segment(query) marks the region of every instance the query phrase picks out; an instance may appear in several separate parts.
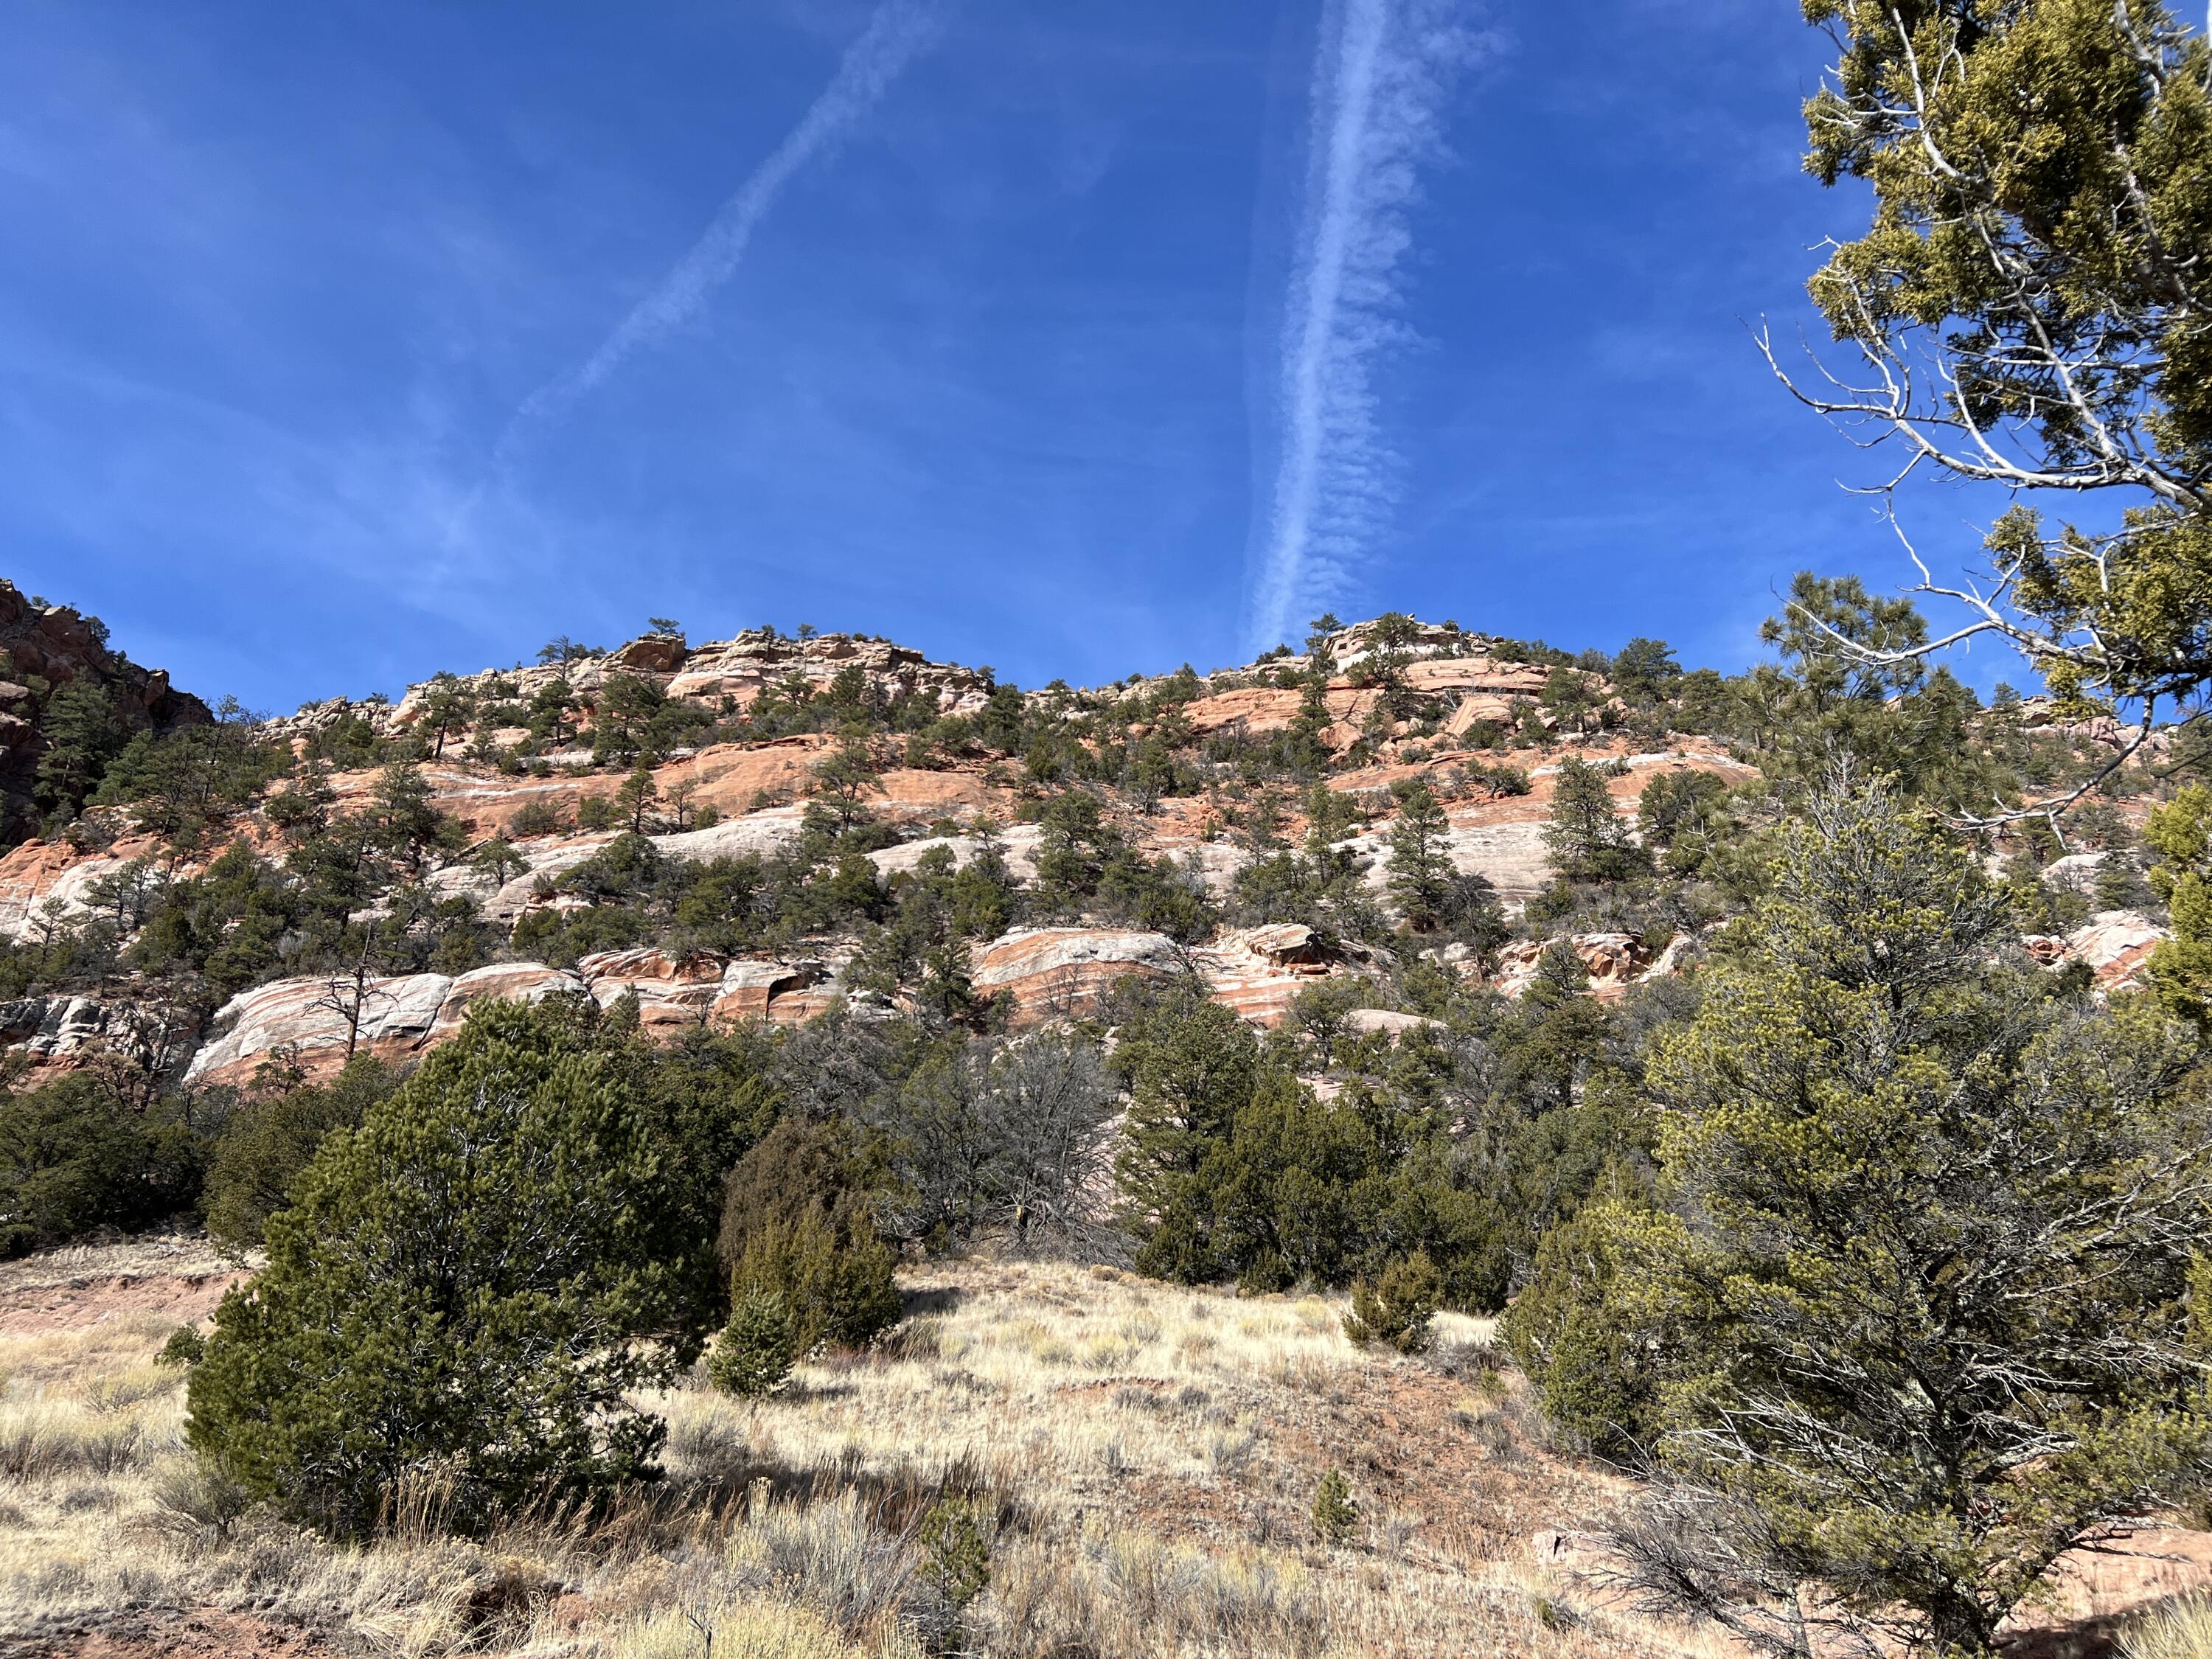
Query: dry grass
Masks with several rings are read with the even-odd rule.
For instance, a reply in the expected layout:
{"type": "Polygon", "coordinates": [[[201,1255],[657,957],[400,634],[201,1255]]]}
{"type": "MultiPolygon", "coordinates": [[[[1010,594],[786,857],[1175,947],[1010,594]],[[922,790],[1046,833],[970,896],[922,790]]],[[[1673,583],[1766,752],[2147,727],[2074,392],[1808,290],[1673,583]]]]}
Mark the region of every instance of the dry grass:
{"type": "MultiPolygon", "coordinates": [[[[1559,1659],[1719,1653],[1718,1648],[1579,1605],[1528,1565],[1528,1534],[1587,1524],[1618,1499],[1618,1486],[1549,1452],[1520,1385],[1453,1347],[1440,1363],[1355,1350],[1340,1334],[1339,1305],[1318,1297],[1245,1299],[1069,1267],[972,1263],[920,1275],[908,1285],[917,1311],[878,1354],[800,1369],[784,1396],[751,1404],[686,1386],[650,1401],[670,1419],[669,1481],[596,1529],[547,1519],[477,1543],[422,1534],[337,1549],[260,1514],[233,1519],[183,1453],[181,1377],[149,1363],[172,1325],[141,1314],[0,1340],[0,1644],[97,1623],[125,1608],[206,1607],[314,1627],[349,1649],[399,1656],[501,1651],[538,1659],[686,1659],[707,1651],[765,1659],[917,1659],[931,1650],[1015,1656],[1556,1655],[1559,1659]],[[991,1587],[962,1614],[944,1601],[916,1533],[928,1505],[945,1491],[969,1493],[991,1547],[991,1587]],[[1361,1521],[1344,1547],[1317,1545],[1309,1519],[1315,1486],[1330,1468],[1348,1473],[1361,1521]]],[[[1477,1345],[1489,1335],[1480,1322],[1444,1320],[1448,1345],[1477,1345]]]]}
{"type": "Polygon", "coordinates": [[[2154,1610],[2123,1632],[2118,1650],[2123,1659],[2212,1659],[2212,1601],[2197,1596],[2154,1610]]]}

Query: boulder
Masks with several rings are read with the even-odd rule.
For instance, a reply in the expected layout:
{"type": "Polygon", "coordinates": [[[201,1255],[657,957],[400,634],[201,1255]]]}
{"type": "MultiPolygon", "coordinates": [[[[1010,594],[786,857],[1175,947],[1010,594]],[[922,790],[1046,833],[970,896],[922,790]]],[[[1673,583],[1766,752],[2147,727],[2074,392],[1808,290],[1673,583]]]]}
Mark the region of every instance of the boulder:
{"type": "MultiPolygon", "coordinates": [[[[185,1078],[188,1084],[242,1083],[253,1069],[280,1048],[295,1049],[301,1064],[312,1073],[325,1073],[342,1065],[346,1056],[349,1024],[345,1011],[356,995],[352,981],[338,976],[314,975],[275,981],[240,994],[216,1012],[213,1024],[220,1035],[195,1055],[185,1078]]],[[[372,979],[360,990],[357,1049],[393,1059],[416,1050],[430,1039],[452,980],[444,975],[425,974],[372,979]]]]}
{"type": "Polygon", "coordinates": [[[971,980],[978,992],[1004,992],[1014,997],[1017,1024],[1031,1024],[1057,1017],[1079,1017],[1094,1011],[1114,983],[1128,975],[1168,978],[1182,971],[1187,956],[1174,941],[1158,933],[1108,928],[1062,927],[1016,931],[981,948],[972,959],[971,980]]]}
{"type": "Polygon", "coordinates": [[[2084,962],[2090,968],[2095,987],[2102,991],[2139,981],[2157,945],[2170,936],[2167,931],[2138,913],[2123,910],[2098,913],[2088,923],[2067,936],[2065,960],[2084,962]]]}
{"type": "Polygon", "coordinates": [[[38,934],[46,921],[71,921],[81,918],[88,911],[90,890],[103,879],[121,870],[137,853],[152,850],[155,844],[143,837],[135,837],[100,854],[83,854],[65,842],[32,842],[10,850],[0,861],[0,936],[18,940],[38,934]]]}
{"type": "Polygon", "coordinates": [[[1656,957],[1636,936],[1620,933],[1595,933],[1557,939],[1512,941],[1501,949],[1493,985],[1504,997],[1517,1000],[1534,980],[1540,958],[1554,945],[1565,943],[1572,948],[1586,970],[1589,994],[1606,1001],[1625,997],[1631,984],[1655,975],[1661,963],[1680,961],[1674,940],[1656,957]]]}
{"type": "Polygon", "coordinates": [[[535,1003],[551,996],[585,994],[587,986],[580,975],[537,962],[496,963],[469,971],[453,980],[437,1013],[430,1035],[432,1042],[441,1042],[457,1034],[471,1004],[499,1000],[535,1003]]]}
{"type": "Polygon", "coordinates": [[[1480,723],[1488,722],[1508,727],[1515,724],[1516,699],[1495,694],[1469,693],[1462,697],[1441,726],[1443,735],[1456,738],[1465,736],[1480,723]]]}
{"type": "Polygon", "coordinates": [[[1212,998],[1247,1021],[1267,1027],[1279,1025],[1287,1016],[1292,1001],[1305,987],[1344,970],[1342,962],[1321,948],[1310,928],[1297,924],[1270,924],[1224,933],[1209,946],[1193,954],[1212,998]]]}
{"type": "Polygon", "coordinates": [[[647,1029],[703,1024],[711,1016],[720,994],[726,960],[708,951],[672,956],[654,948],[592,954],[578,960],[577,969],[591,995],[605,1008],[629,994],[638,1000],[640,1027],[647,1029]]]}
{"type": "Polygon", "coordinates": [[[1278,967],[1324,965],[1329,961],[1328,953],[1323,949],[1311,927],[1293,922],[1264,925],[1247,929],[1234,937],[1239,948],[1278,967]]]}
{"type": "Polygon", "coordinates": [[[736,1021],[784,1021],[799,1006],[799,994],[821,984],[828,976],[828,969],[821,961],[786,962],[765,959],[742,959],[731,962],[724,969],[711,1012],[716,1018],[736,1021]]]}
{"type": "Polygon", "coordinates": [[[678,638],[660,635],[647,635],[630,641],[614,652],[607,659],[611,665],[658,674],[675,672],[684,662],[688,653],[684,643],[678,638]]]}

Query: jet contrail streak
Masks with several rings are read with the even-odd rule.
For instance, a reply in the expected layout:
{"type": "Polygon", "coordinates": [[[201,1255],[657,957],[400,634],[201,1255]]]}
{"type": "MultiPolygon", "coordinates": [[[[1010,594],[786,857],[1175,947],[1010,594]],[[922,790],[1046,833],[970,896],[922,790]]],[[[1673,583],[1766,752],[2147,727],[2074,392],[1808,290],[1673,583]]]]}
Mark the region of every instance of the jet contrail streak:
{"type": "Polygon", "coordinates": [[[1479,42],[1461,20],[1455,0],[1330,0],[1324,12],[1313,82],[1312,158],[1283,330],[1274,412],[1280,450],[1265,536],[1254,580],[1248,635],[1255,652],[1291,637],[1293,623],[1343,592],[1397,504],[1399,460],[1381,430],[1371,372],[1378,356],[1407,335],[1399,318],[1402,261],[1412,244],[1410,211],[1419,193],[1419,166],[1437,152],[1442,113],[1455,70],[1473,58],[1479,42]]]}
{"type": "Polygon", "coordinates": [[[731,196],[695,245],[646,297],[640,301],[580,366],[538,389],[521,404],[494,449],[495,462],[509,459],[521,435],[531,425],[558,415],[610,376],[632,354],[659,341],[696,313],[740,262],[758,225],[793,177],[806,165],[834,152],[909,63],[929,45],[941,24],[942,8],[937,0],[885,0],[845,53],[833,80],[789,133],[731,196]]]}

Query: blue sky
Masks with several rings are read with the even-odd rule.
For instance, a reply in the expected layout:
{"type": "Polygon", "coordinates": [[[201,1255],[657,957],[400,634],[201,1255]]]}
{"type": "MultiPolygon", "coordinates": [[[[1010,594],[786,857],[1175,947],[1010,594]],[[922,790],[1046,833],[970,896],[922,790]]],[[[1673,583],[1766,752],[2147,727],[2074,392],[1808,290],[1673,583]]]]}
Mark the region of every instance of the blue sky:
{"type": "MultiPolygon", "coordinates": [[[[1897,586],[1910,571],[1867,502],[1837,489],[1870,467],[1766,375],[1744,322],[1808,323],[1801,285],[1822,235],[1851,234],[1863,210],[1799,173],[1797,103],[1816,82],[1824,47],[1787,0],[1597,0],[1548,7],[1409,0],[726,0],[714,5],[15,3],[0,14],[0,574],[108,618],[118,644],[196,690],[269,708],[525,657],[556,632],[612,643],[670,614],[702,639],[763,622],[872,631],[1031,684],[1241,661],[1278,617],[1393,609],[1579,647],[1657,634],[1691,663],[1740,667],[1790,573],[1807,564],[1897,586]],[[1362,99],[1367,170],[1328,172],[1346,106],[1362,99]],[[1296,370],[1318,337],[1335,379],[1303,405],[1296,370]],[[1366,41],[1376,76],[1349,88],[1362,22],[1397,31],[1366,41]],[[1351,265],[1317,251],[1349,225],[1351,265]],[[1316,270],[1348,280],[1318,311],[1316,270]]],[[[1934,490],[1914,500],[1915,530],[1955,567],[2001,501],[1934,490]]]]}

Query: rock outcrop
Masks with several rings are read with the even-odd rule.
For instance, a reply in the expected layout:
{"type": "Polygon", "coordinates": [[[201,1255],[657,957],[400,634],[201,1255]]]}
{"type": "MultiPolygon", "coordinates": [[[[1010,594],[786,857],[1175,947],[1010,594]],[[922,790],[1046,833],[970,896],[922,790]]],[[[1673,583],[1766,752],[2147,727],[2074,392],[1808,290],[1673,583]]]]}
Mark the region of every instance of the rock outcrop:
{"type": "Polygon", "coordinates": [[[842,671],[856,671],[869,695],[882,699],[929,697],[941,714],[971,714],[981,709],[989,696],[990,683],[983,675],[958,665],[939,663],[886,641],[842,634],[798,640],[762,629],[693,647],[671,635],[646,635],[610,653],[586,655],[566,663],[495,669],[414,686],[398,701],[337,698],[304,706],[297,714],[270,722],[267,729],[276,736],[301,738],[348,719],[361,719],[380,735],[392,736],[414,730],[441,687],[478,700],[525,704],[556,680],[567,685],[586,716],[613,675],[649,678],[671,700],[742,712],[769,690],[797,682],[811,690],[826,687],[842,671]]]}
{"type": "Polygon", "coordinates": [[[11,583],[0,579],[0,844],[21,839],[39,820],[40,809],[33,789],[46,744],[45,713],[54,691],[83,681],[101,688],[120,733],[165,732],[213,720],[210,710],[199,699],[172,688],[165,671],[146,669],[107,647],[105,626],[68,606],[35,605],[11,583]]]}
{"type": "Polygon", "coordinates": [[[72,1069],[102,1055],[117,1055],[158,1077],[170,1074],[188,1056],[200,1030],[199,1010],[188,1007],[62,995],[27,998],[0,1003],[0,1043],[28,1057],[36,1070],[47,1073],[72,1069]]]}
{"type": "Polygon", "coordinates": [[[1626,996],[1631,985],[1674,971],[1679,957],[1679,938],[1657,954],[1649,951],[1636,936],[1620,933],[1593,933],[1555,939],[1516,940],[1502,948],[1492,984],[1506,998],[1518,1000],[1534,981],[1541,957],[1555,945],[1571,947],[1584,968],[1589,994],[1602,1000],[1615,1000],[1626,996]]]}
{"type": "Polygon", "coordinates": [[[1250,1022],[1271,1028],[1282,1024],[1297,994],[1315,982],[1346,970],[1342,958],[1323,949],[1311,929],[1299,924],[1272,924],[1225,933],[1194,957],[1213,999],[1250,1022]]]}
{"type": "Polygon", "coordinates": [[[185,1079],[189,1085],[245,1083],[258,1066],[286,1051],[310,1074],[335,1070],[352,1050],[396,1060],[424,1046],[437,1027],[440,1010],[454,981],[445,975],[423,974],[369,980],[358,986],[346,977],[316,976],[276,981],[242,993],[218,1010],[212,1023],[218,1035],[194,1056],[185,1079]]]}
{"type": "Polygon", "coordinates": [[[2149,958],[2158,944],[2171,935],[2168,931],[2137,912],[2122,910],[2097,913],[2086,925],[2064,936],[2031,935],[2022,941],[2032,958],[2051,970],[2075,961],[2088,966],[2094,987],[2101,992],[2142,981],[2149,958]]]}
{"type": "MultiPolygon", "coordinates": [[[[821,1012],[836,992],[830,969],[821,961],[791,963],[726,958],[703,952],[679,957],[651,949],[587,955],[572,971],[532,961],[495,964],[454,977],[430,974],[373,979],[358,991],[350,980],[313,975],[275,981],[243,994],[218,1011],[211,1024],[216,1035],[192,1059],[185,1080],[195,1085],[246,1084],[260,1066],[283,1053],[312,1077],[335,1072],[346,1059],[351,1012],[361,1011],[354,1049],[392,1060],[405,1059],[456,1036],[471,1006],[491,1000],[535,1002],[552,996],[587,994],[604,1007],[635,996],[641,1030],[662,1036],[707,1023],[760,1020],[796,1024],[821,1012]]],[[[0,1005],[3,1018],[19,1005],[0,1005]]]]}
{"type": "Polygon", "coordinates": [[[1017,1024],[1091,1014],[1114,984],[1129,975],[1163,979],[1187,970],[1189,953],[1162,933],[1137,930],[1072,927],[1013,931],[973,952],[970,980],[979,992],[1007,994],[1014,1000],[1017,1024]]]}

